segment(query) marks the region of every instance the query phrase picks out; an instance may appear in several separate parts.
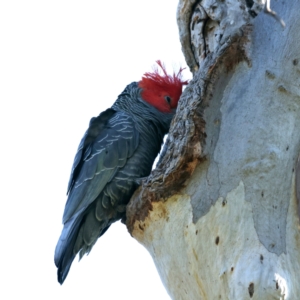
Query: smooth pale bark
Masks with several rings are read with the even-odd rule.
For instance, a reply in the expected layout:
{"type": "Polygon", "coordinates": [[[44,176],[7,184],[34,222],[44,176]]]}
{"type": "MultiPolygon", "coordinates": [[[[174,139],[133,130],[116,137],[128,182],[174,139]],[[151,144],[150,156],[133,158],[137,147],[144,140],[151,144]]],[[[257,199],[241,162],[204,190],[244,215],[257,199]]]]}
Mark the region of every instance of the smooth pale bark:
{"type": "Polygon", "coordinates": [[[258,8],[250,1],[202,1],[200,9],[193,1],[182,0],[179,4],[178,18],[179,30],[185,56],[194,76],[183,94],[166,143],[168,149],[157,167],[134,195],[127,209],[127,225],[131,233],[151,254],[164,284],[172,299],[239,299],[300,299],[300,240],[297,195],[296,182],[300,183],[300,178],[295,175],[300,168],[297,164],[300,148],[300,1],[271,1],[272,8],[279,13],[286,23],[286,28],[269,15],[261,13],[253,19],[249,13],[258,8]]]}

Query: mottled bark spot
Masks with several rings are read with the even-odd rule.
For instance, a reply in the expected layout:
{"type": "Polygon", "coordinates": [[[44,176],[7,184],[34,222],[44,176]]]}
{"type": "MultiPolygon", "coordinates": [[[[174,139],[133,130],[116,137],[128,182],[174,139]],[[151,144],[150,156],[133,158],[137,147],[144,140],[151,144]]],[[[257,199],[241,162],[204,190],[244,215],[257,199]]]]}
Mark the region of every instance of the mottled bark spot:
{"type": "Polygon", "coordinates": [[[283,93],[287,93],[287,89],[282,85],[279,85],[278,87],[278,91],[282,92],[283,93]]]}
{"type": "Polygon", "coordinates": [[[254,283],[251,282],[249,285],[248,290],[250,297],[251,299],[253,297],[254,291],[254,283]]]}
{"type": "Polygon", "coordinates": [[[268,78],[272,80],[276,78],[275,74],[268,70],[267,69],[265,73],[268,78]]]}
{"type": "Polygon", "coordinates": [[[262,254],[260,254],[260,260],[262,264],[263,262],[263,260],[264,258],[262,254]]]}

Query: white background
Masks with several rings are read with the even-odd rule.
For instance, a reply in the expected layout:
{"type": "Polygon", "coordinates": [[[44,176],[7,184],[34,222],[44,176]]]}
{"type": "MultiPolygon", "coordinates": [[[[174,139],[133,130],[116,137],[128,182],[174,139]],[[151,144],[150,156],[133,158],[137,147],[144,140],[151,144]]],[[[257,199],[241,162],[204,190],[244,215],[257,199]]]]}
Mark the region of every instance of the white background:
{"type": "MultiPolygon", "coordinates": [[[[177,1],[163,0],[74,1],[56,0],[22,1],[5,0],[0,2],[0,148],[1,204],[0,217],[1,239],[1,280],[0,299],[87,299],[154,299],[169,299],[148,252],[129,235],[125,226],[117,223],[99,240],[89,256],[78,263],[76,258],[63,287],[56,282],[56,269],[53,259],[54,249],[62,228],[61,220],[66,198],[66,190],[73,159],[80,140],[88,125],[90,118],[111,106],[117,97],[130,82],[139,80],[144,72],[151,70],[155,60],[160,59],[172,70],[185,65],[180,46],[176,21],[177,1]]],[[[191,77],[186,70],[185,79],[191,77]]]]}

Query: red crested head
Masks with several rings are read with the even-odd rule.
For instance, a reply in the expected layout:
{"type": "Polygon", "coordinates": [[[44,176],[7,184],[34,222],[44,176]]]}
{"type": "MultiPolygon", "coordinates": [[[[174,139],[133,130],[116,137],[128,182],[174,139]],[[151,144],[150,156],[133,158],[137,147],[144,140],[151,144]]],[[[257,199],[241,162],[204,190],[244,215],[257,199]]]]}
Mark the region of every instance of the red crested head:
{"type": "Polygon", "coordinates": [[[143,100],[147,102],[153,106],[160,111],[166,113],[171,113],[177,106],[180,97],[182,92],[183,85],[187,85],[189,81],[183,81],[182,78],[182,74],[181,74],[184,69],[180,68],[177,74],[173,73],[173,75],[168,75],[166,71],[165,67],[160,60],[155,61],[162,70],[163,74],[161,75],[158,69],[156,67],[153,72],[148,72],[143,75],[142,79],[139,83],[139,87],[142,89],[141,96],[143,100]]]}

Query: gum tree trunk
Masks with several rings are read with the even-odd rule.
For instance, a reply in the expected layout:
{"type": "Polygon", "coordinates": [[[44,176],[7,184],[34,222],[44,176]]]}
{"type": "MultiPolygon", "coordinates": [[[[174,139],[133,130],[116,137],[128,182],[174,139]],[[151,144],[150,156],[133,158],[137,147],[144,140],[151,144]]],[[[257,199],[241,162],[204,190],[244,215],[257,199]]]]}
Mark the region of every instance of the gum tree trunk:
{"type": "Polygon", "coordinates": [[[127,210],[127,225],[130,232],[151,254],[164,284],[172,299],[238,299],[300,299],[300,239],[297,195],[300,199],[300,167],[297,163],[300,147],[300,1],[271,1],[271,7],[287,23],[284,29],[272,14],[261,13],[264,4],[253,0],[196,1],[180,0],[178,11],[179,34],[186,60],[194,76],[183,94],[166,143],[167,150],[154,171],[133,196],[127,210]]]}

